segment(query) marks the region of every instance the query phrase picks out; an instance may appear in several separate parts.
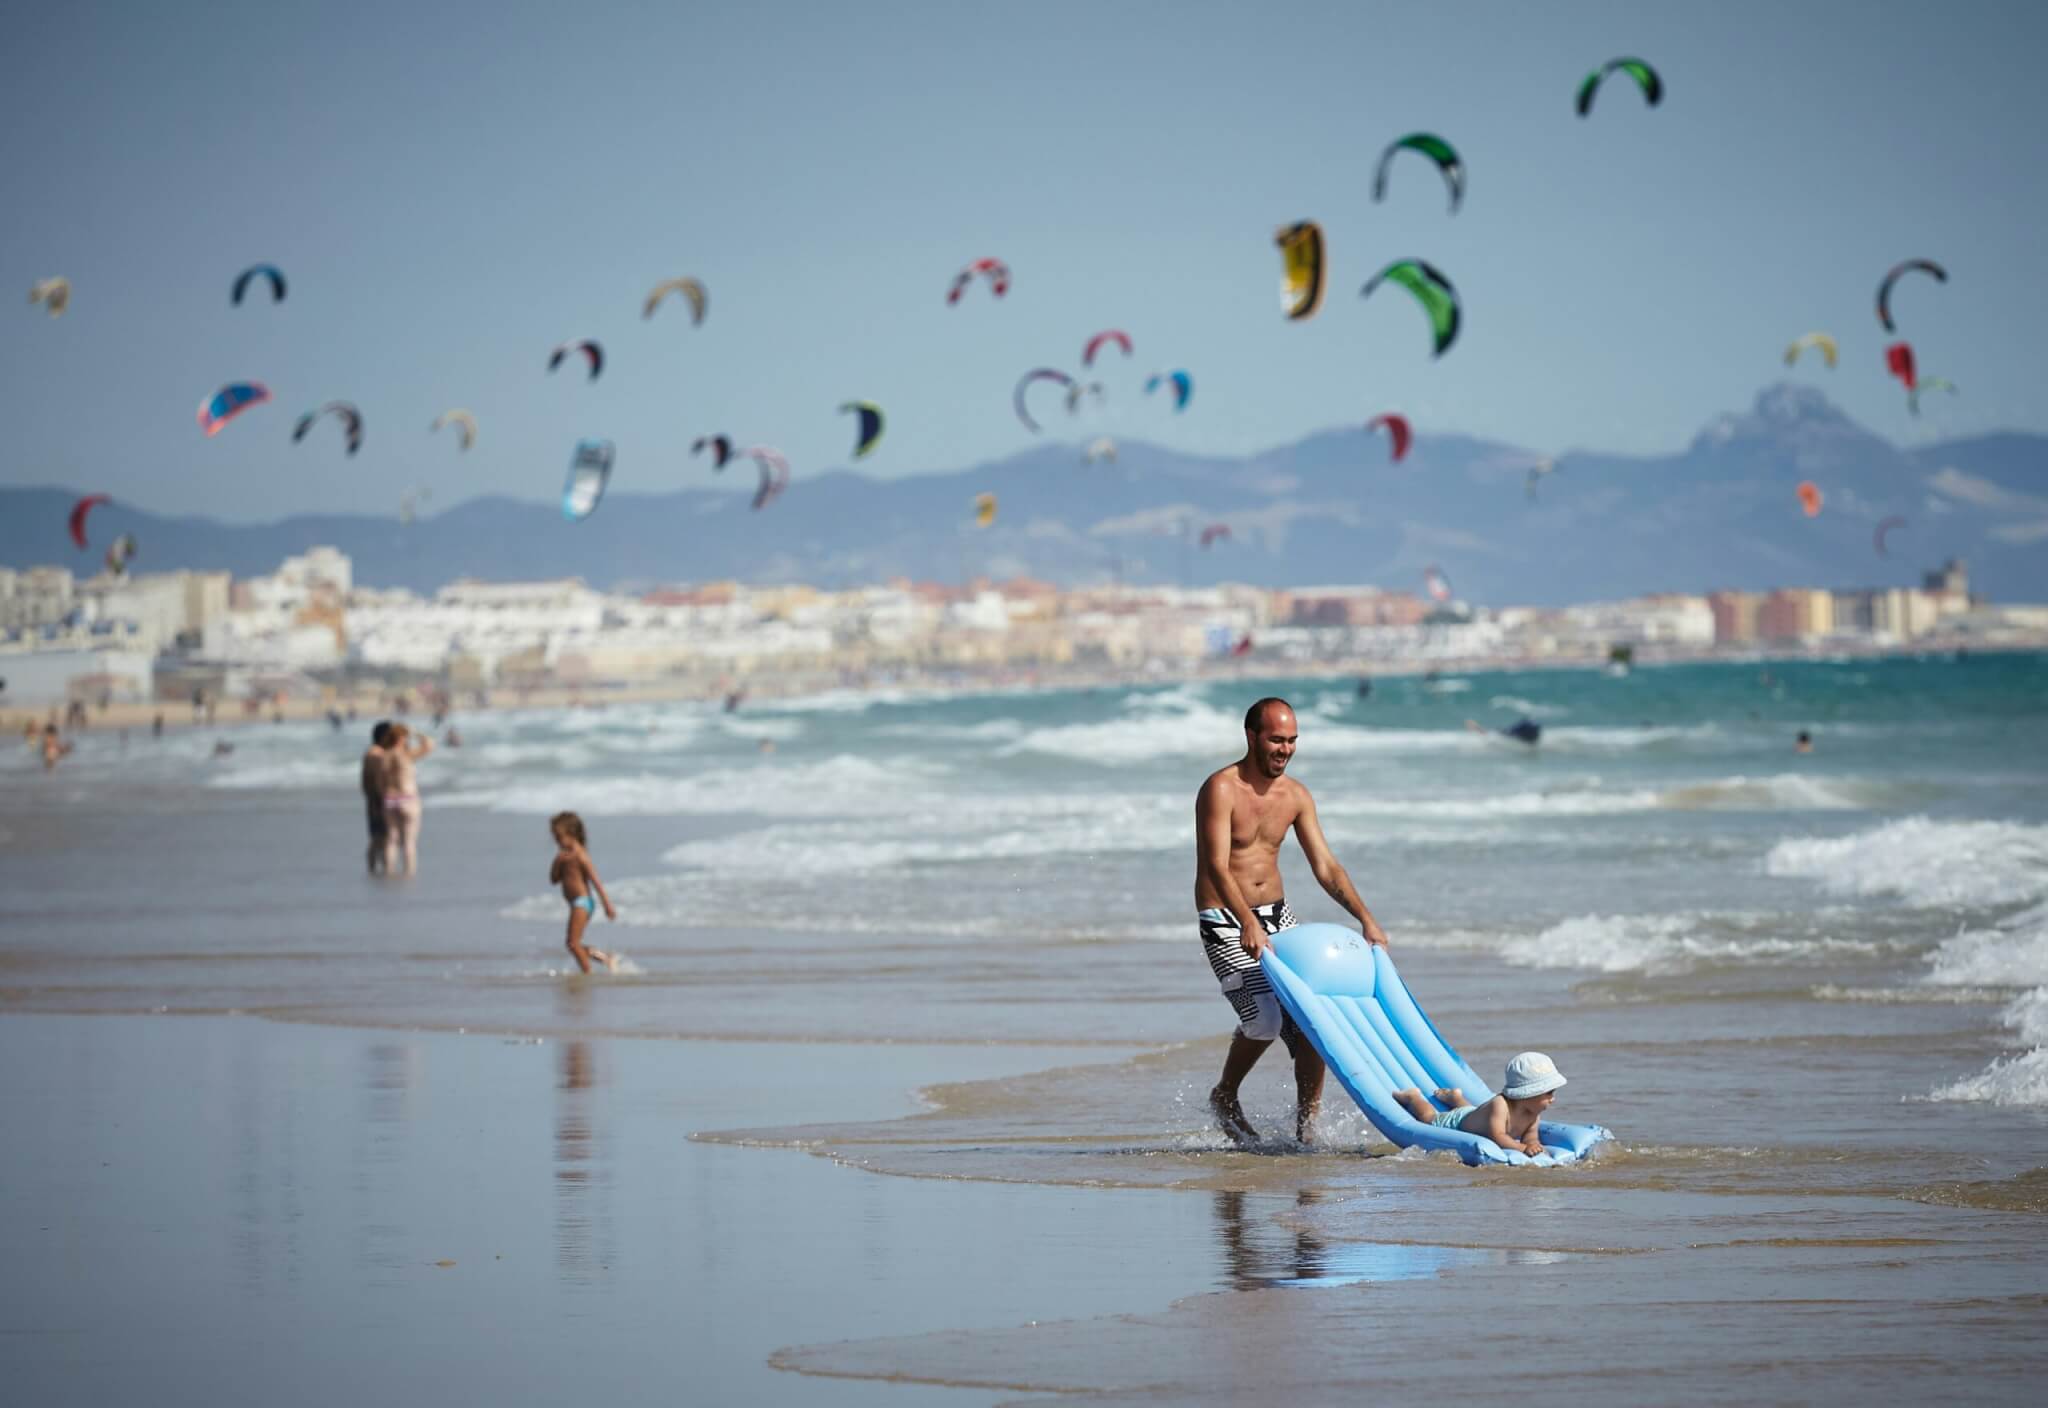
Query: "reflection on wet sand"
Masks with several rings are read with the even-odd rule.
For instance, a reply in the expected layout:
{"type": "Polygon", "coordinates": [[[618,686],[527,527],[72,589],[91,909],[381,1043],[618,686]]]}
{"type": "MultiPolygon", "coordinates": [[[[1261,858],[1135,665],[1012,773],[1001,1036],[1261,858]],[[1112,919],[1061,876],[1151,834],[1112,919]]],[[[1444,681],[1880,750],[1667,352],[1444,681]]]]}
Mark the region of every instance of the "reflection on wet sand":
{"type": "Polygon", "coordinates": [[[594,1049],[589,1042],[571,1040],[559,1045],[554,1153],[555,1248],[558,1268],[569,1279],[585,1283],[610,1266],[612,1245],[610,1207],[611,1169],[595,1118],[596,1091],[601,1081],[594,1049]]]}
{"type": "Polygon", "coordinates": [[[1558,1259],[1556,1255],[1405,1243],[1330,1242],[1319,1236],[1305,1216],[1311,1210],[1334,1201],[1325,1189],[1301,1188],[1286,1212],[1281,1198],[1252,1196],[1240,1191],[1219,1191],[1213,1195],[1218,1244],[1224,1256],[1225,1285],[1242,1292],[1274,1286],[1324,1287],[1433,1277],[1458,1267],[1507,1263],[1519,1257],[1558,1259]]]}
{"type": "Polygon", "coordinates": [[[394,1210],[404,1206],[403,1190],[394,1184],[407,1160],[415,1089],[424,1084],[424,1054],[411,1043],[380,1042],[370,1045],[364,1053],[364,1118],[360,1124],[351,1186],[356,1206],[354,1242],[358,1264],[393,1278],[409,1266],[412,1259],[404,1223],[395,1220],[394,1210]]]}

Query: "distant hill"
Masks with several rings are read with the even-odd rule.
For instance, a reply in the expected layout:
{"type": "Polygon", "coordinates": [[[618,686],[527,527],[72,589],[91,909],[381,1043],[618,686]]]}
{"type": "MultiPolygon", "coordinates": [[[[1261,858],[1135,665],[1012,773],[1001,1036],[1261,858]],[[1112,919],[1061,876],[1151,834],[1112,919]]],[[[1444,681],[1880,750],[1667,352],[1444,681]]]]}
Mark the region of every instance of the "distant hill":
{"type": "Polygon", "coordinates": [[[1425,566],[1439,563],[1463,598],[1486,603],[1560,604],[1665,590],[1917,584],[1920,570],[1953,555],[1968,559],[1975,588],[1998,600],[2048,600],[2048,437],[2004,433],[1905,451],[1856,425],[1814,389],[1783,384],[1764,389],[1749,412],[1718,417],[1682,453],[1645,459],[1569,452],[1527,493],[1534,453],[1423,427],[1406,462],[1390,465],[1385,438],[1331,431],[1246,459],[1205,459],[1126,440],[1115,463],[1082,464],[1079,448],[1056,444],[962,471],[882,481],[847,471],[802,478],[764,512],[749,511],[750,467],[735,464],[715,486],[657,495],[614,493],[583,523],[566,523],[554,506],[496,497],[475,498],[402,528],[395,519],[323,514],[246,527],[144,513],[113,502],[94,511],[92,551],[75,552],[64,532],[70,489],[0,489],[0,565],[97,567],[100,544],[125,531],[142,544],[137,570],[218,569],[254,576],[314,544],[331,544],[353,557],[358,582],[430,591],[461,576],[501,580],[578,576],[600,587],[714,579],[846,586],[900,576],[924,579],[1027,575],[1066,584],[1103,581],[1284,584],[1363,582],[1414,589],[1425,566]],[[1799,511],[1793,486],[1807,478],[1825,491],[1825,512],[1810,520],[1799,511]],[[971,526],[973,496],[984,490],[999,495],[998,521],[986,530],[971,526]],[[1908,520],[1877,557],[1872,529],[1893,514],[1908,520]],[[1220,521],[1232,534],[1204,551],[1195,535],[1220,521]]]}

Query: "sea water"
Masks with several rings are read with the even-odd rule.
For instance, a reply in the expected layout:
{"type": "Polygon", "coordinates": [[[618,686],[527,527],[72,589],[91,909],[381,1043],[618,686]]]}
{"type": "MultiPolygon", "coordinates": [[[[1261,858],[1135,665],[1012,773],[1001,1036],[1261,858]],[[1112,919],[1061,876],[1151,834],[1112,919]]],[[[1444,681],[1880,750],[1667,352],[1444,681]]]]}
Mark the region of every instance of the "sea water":
{"type": "MultiPolygon", "coordinates": [[[[1056,690],[839,693],[725,710],[694,702],[458,715],[463,742],[423,761],[423,873],[415,882],[367,880],[355,773],[368,725],[262,724],[122,740],[95,730],[53,775],[25,748],[8,755],[0,859],[15,1006],[59,1010],[250,1010],[437,1027],[556,1027],[564,903],[546,885],[549,815],[578,811],[620,918],[593,934],[630,955],[635,971],[588,1019],[634,1034],[1123,1042],[1209,1038],[1230,1024],[1192,937],[1193,798],[1204,776],[1242,753],[1242,711],[1262,693],[1288,696],[1301,722],[1293,775],[1311,789],[1328,840],[1410,967],[1429,963],[1447,997],[1512,1011],[1555,989],[1590,1022],[1655,1032],[1666,1019],[1721,1040],[1935,1028],[1927,1052],[1893,1057],[1890,1099],[2048,1107],[2048,660],[2035,654],[1645,667],[1625,676],[1565,669],[1354,679],[1238,679],[1056,690]],[[1525,716],[1544,725],[1535,748],[1488,732],[1525,716]],[[1957,1068],[1957,1023],[1976,1035],[1984,1058],[1957,1068]]],[[[1290,845],[1282,871],[1302,917],[1341,918],[1290,845]]],[[[1479,1047],[1573,1043],[1572,1020],[1520,1036],[1482,1032],[1479,1047]]]]}

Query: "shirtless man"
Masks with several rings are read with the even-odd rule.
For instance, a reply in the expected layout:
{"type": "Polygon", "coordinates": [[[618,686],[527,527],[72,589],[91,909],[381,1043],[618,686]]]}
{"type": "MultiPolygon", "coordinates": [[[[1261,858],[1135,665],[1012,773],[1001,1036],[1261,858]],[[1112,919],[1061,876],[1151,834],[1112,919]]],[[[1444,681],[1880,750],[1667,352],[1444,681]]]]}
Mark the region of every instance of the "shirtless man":
{"type": "Polygon", "coordinates": [[[368,834],[367,868],[372,875],[385,870],[388,832],[384,798],[385,791],[384,776],[392,726],[387,720],[374,725],[371,745],[363,754],[360,773],[360,785],[365,801],[368,834]]]}
{"type": "Polygon", "coordinates": [[[1286,701],[1267,697],[1253,704],[1245,716],[1246,756],[1208,777],[1198,794],[1196,901],[1201,942],[1223,993],[1240,1020],[1210,1105],[1225,1133],[1241,1145],[1259,1137],[1239,1106],[1240,1085],[1275,1037],[1283,1039],[1294,1059],[1297,1091],[1296,1138],[1307,1143],[1319,1105],[1325,1072],[1324,1062],[1283,1009],[1257,959],[1270,934],[1298,922],[1283,899],[1278,850],[1292,828],[1320,886],[1358,921],[1365,939],[1381,946],[1388,941],[1324,839],[1312,798],[1305,787],[1284,775],[1297,743],[1298,722],[1286,701]]]}

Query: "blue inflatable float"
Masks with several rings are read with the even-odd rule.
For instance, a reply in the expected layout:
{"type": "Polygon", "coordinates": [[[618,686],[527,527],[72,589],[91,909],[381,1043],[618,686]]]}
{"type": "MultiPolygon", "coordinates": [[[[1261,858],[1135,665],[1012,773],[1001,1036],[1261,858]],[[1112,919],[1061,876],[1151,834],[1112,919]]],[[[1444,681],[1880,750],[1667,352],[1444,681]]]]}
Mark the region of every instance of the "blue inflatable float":
{"type": "Polygon", "coordinates": [[[1262,965],[1286,1009],[1375,1128],[1398,1146],[1453,1151],[1468,1165],[1487,1163],[1548,1166],[1574,1162],[1596,1144],[1614,1137],[1603,1126],[1541,1122],[1538,1133],[1546,1152],[1537,1158],[1503,1148],[1482,1136],[1419,1122],[1393,1097],[1393,1091],[1415,1087],[1430,1099],[1439,1088],[1458,1088],[1474,1106],[1492,1097],[1493,1090],[1442,1037],[1414,1001],[1385,950],[1368,944],[1358,932],[1332,924],[1307,924],[1278,932],[1262,955],[1262,965]]]}

